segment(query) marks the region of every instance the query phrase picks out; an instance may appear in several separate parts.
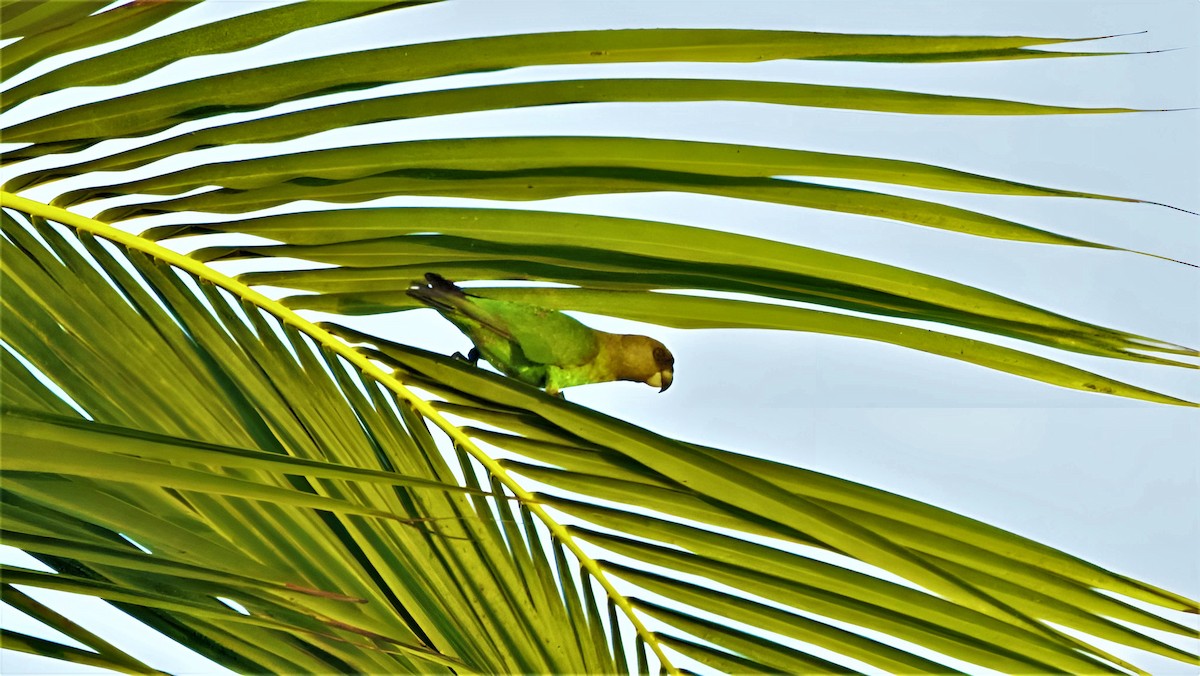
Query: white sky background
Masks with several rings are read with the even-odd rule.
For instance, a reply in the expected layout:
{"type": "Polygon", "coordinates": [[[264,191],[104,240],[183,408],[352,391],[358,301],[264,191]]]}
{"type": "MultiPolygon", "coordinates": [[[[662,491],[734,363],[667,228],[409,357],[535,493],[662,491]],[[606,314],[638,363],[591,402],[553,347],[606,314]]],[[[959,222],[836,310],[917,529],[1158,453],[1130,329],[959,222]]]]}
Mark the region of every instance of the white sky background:
{"type": "MultiPolygon", "coordinates": [[[[597,328],[655,334],[677,357],[676,383],[665,395],[629,382],[568,389],[567,398],[671,436],[784,461],[914,497],[1017,532],[1115,570],[1192,597],[1200,596],[1198,412],[1067,390],[888,345],[794,332],[675,330],[588,316],[597,328]]],[[[1154,109],[1200,107],[1200,2],[885,1],[604,2],[458,0],[345,23],[288,37],[240,54],[189,59],[122,88],[60,92],[14,111],[12,123],[50,109],[195,76],[334,51],[502,33],[621,27],[727,27],[887,33],[1087,36],[1149,32],[1066,49],[1178,51],[1121,57],[922,65],[784,61],[752,64],[542,67],[388,86],[372,95],[500,82],[619,75],[742,78],[881,87],[1078,106],[1119,106],[1154,109]]],[[[581,105],[468,114],[371,125],[277,145],[272,153],[392,139],[514,135],[620,135],[704,140],[900,158],[1054,187],[1140,198],[1200,211],[1200,114],[1196,110],[1132,115],[1024,117],[911,116],[733,103],[581,105]]],[[[982,239],[864,217],[692,195],[650,195],[573,197],[542,203],[493,203],[448,199],[391,199],[374,204],[463,204],[572,211],[672,221],[757,235],[904,266],[978,286],[1085,320],[1194,347],[1200,344],[1200,274],[1193,268],[1130,254],[982,239]]],[[[872,185],[872,189],[944,201],[1079,237],[1200,263],[1200,217],[1155,206],[1066,199],[983,196],[872,185]]],[[[464,337],[430,310],[353,321],[373,333],[446,353],[470,347],[464,337]]],[[[1031,351],[1194,401],[1200,399],[1196,372],[1112,362],[1021,345],[1031,351]]],[[[88,673],[92,671],[6,651],[0,654],[0,673],[88,673]]],[[[181,13],[170,25],[244,12],[266,3],[231,1],[181,13]]],[[[154,164],[152,171],[262,152],[254,148],[204,151],[154,164]]],[[[1187,666],[1129,650],[1113,650],[1156,674],[1192,673],[1187,666]]],[[[151,663],[174,673],[200,673],[207,668],[197,658],[175,655],[151,663]]],[[[143,634],[109,624],[119,644],[154,649],[143,634]]],[[[17,613],[4,609],[3,625],[24,632],[17,613]]],[[[136,231],[172,217],[130,222],[136,231]]],[[[89,214],[119,202],[87,204],[89,214]]],[[[31,198],[73,187],[63,182],[31,198]]],[[[71,160],[103,154],[94,149],[71,160]]]]}

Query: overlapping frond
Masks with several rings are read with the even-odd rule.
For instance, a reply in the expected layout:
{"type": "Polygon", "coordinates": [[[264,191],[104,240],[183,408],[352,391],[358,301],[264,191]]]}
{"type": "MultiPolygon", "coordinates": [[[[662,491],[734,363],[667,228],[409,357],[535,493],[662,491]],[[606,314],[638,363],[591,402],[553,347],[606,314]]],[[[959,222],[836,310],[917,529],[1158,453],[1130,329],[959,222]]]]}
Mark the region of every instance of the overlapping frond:
{"type": "MultiPolygon", "coordinates": [[[[532,82],[440,89],[327,104],[318,96],[462,74],[527,66],[660,61],[741,62],[791,58],[911,62],[1061,57],[1065,54],[1029,48],[1060,41],[1038,38],[880,36],[750,30],[646,29],[482,37],[335,54],[189,80],[40,115],[4,128],[4,140],[25,145],[4,154],[9,166],[42,157],[41,166],[8,179],[8,190],[52,189],[55,181],[87,173],[140,170],[137,180],[99,180],[56,195],[54,204],[71,207],[99,199],[139,195],[184,196],[122,203],[98,214],[101,221],[116,222],[141,216],[198,212],[240,214],[302,201],[353,203],[404,195],[528,201],[568,196],[662,191],[692,193],[862,215],[978,236],[1044,244],[1119,249],[1021,222],[932,201],[797,179],[842,179],[982,194],[1138,201],[1132,198],[1039,186],[917,162],[790,149],[663,139],[573,136],[416,140],[278,154],[266,144],[258,157],[145,174],[157,161],[198,149],[284,141],[333,129],[407,118],[568,103],[727,100],[924,114],[1045,114],[1130,112],[1122,108],[1083,109],[862,88],[735,80],[596,79],[532,82]],[[107,139],[144,136],[210,117],[217,124],[77,162],[46,162],[46,155],[75,152],[107,139]],[[305,109],[222,123],[222,116],[310,98],[305,109]]],[[[341,271],[288,271],[255,279],[323,294],[295,300],[298,307],[380,312],[407,308],[397,294],[422,266],[466,279],[526,279],[578,285],[595,292],[630,291],[644,308],[636,317],[684,327],[696,301],[652,292],[676,289],[742,293],[891,317],[934,321],[1089,354],[1195,368],[1148,352],[1196,357],[1195,349],[1079,321],[944,279],[829,253],[742,238],[722,233],[656,221],[624,221],[560,213],[461,209],[328,211],[306,224],[310,214],[165,228],[153,237],[215,231],[263,233],[291,246],[254,248],[253,256],[283,256],[337,264],[341,271]],[[661,245],[695,239],[707,244],[682,251],[661,245]]],[[[298,3],[195,27],[50,71],[5,91],[6,106],[72,86],[114,84],[157,69],[179,58],[252,46],[309,26],[425,3],[298,3]]],[[[719,325],[811,331],[813,317],[840,325],[831,332],[879,339],[1070,387],[1177,403],[1178,399],[1080,372],[1042,357],[906,326],[835,316],[789,314],[763,304],[715,307],[719,325]],[[759,319],[733,319],[748,311],[759,319]]],[[[538,299],[546,305],[611,313],[617,304],[579,295],[538,299]]]]}
{"type": "Polygon", "coordinates": [[[946,665],[838,627],[845,622],[998,671],[1120,672],[1109,655],[1041,621],[1189,662],[1195,658],[1144,630],[1190,635],[1190,628],[1110,596],[1110,592],[1177,611],[1195,612],[1195,603],[994,528],[914,501],[814,472],[667,439],[456,361],[331,325],[324,327],[352,343],[370,342],[363,354],[396,369],[394,376],[372,377],[285,321],[135,251],[122,256],[83,233],[78,247],[35,217],[25,226],[9,216],[4,232],[6,383],[4,406],[6,540],[61,568],[63,575],[7,570],[8,582],[89,593],[124,604],[156,628],[184,625],[237,654],[221,637],[245,624],[257,629],[255,666],[277,669],[294,650],[324,656],[326,668],[429,670],[429,663],[472,671],[610,671],[629,667],[625,644],[607,637],[629,619],[616,612],[618,603],[666,625],[642,639],[716,666],[746,660],[780,670],[825,662],[802,648],[703,620],[705,612],[822,648],[884,670],[943,671],[946,665]],[[440,395],[434,408],[472,424],[451,428],[459,451],[448,466],[429,419],[397,392],[408,386],[440,395]],[[934,593],[838,566],[841,555],[896,572],[934,593]],[[566,547],[582,542],[603,553],[577,570],[566,547]],[[467,442],[495,457],[482,482],[467,442]],[[605,623],[592,579],[601,570],[610,612],[605,623]],[[233,599],[251,612],[243,616],[217,600],[233,599]],[[542,488],[509,493],[511,481],[542,488]],[[88,534],[76,548],[64,533],[88,534]]]}
{"type": "MultiPolygon", "coordinates": [[[[921,320],[1066,351],[1165,368],[1195,368],[1196,349],[1091,323],[960,282],[832,252],[675,223],[544,211],[463,207],[332,208],[388,196],[442,196],[511,201],[614,193],[682,192],[867,216],[979,237],[1141,254],[971,209],[820,181],[842,179],[978,194],[1139,202],[1133,197],[1041,186],[902,159],[672,139],[575,136],[425,139],[282,151],[270,144],[382,121],[580,103],[728,101],[934,115],[1129,114],[1128,107],[1080,108],[856,87],[722,79],[560,79],[462,87],[437,78],[538,66],[665,62],[738,63],[785,59],[934,63],[1085,56],[1034,48],[1072,42],[1056,38],[852,35],[787,31],[661,28],[487,36],[344,52],[196,77],[2,123],[7,191],[3,227],[3,541],[36,556],[57,573],[5,568],[3,600],[91,648],[91,652],[7,631],[4,647],[128,672],[154,671],[11,585],[65,589],[105,599],[232,670],[261,672],[652,673],[684,657],[724,671],[843,673],[869,668],[893,672],[943,672],[969,664],[1006,672],[1122,673],[1138,670],[1076,632],[1195,665],[1198,658],[1162,636],[1195,636],[1173,613],[1200,612],[1195,602],[965,517],[831,476],[667,438],[438,355],[334,324],[314,327],[292,310],[369,314],[410,310],[407,285],[429,269],[461,281],[528,280],[569,284],[569,289],[476,288],[480,294],[684,328],[760,328],[823,333],[890,343],[1065,387],[1177,405],[1195,404],[1020,349],[893,321],[921,320]],[[154,242],[215,233],[259,235],[276,243],[200,248],[185,259],[154,242]],[[209,148],[252,149],[252,158],[163,169],[165,161],[209,148]],[[240,257],[278,260],[277,269],[229,279],[214,268],[240,257]],[[160,214],[171,217],[137,238],[109,225],[160,214]],[[301,290],[277,304],[244,284],[301,290]],[[253,213],[302,201],[327,203],[298,213],[253,213]],[[371,90],[424,80],[432,91],[371,90]],[[92,221],[77,212],[117,197],[92,221]],[[740,293],[743,301],[670,292],[740,293]],[[857,572],[852,560],[904,579],[857,572]]],[[[40,71],[44,61],[189,16],[189,3],[29,3],[0,4],[7,43],[0,54],[7,117],[54,91],[129,83],[188,57],[244,50],[302,30],[343,21],[398,20],[431,2],[299,2],[203,24],[40,71]]]]}
{"type": "Polygon", "coordinates": [[[501,541],[493,503],[508,504],[490,488],[461,487],[459,476],[476,472],[465,457],[463,466],[448,465],[425,418],[308,336],[248,303],[140,253],[114,251],[85,233],[76,247],[51,226],[5,218],[5,388],[4,400],[5,542],[20,546],[71,576],[8,570],[7,582],[81,591],[142,609],[135,614],[157,628],[181,625],[209,640],[190,643],[217,661],[275,671],[285,664],[304,671],[427,672],[433,665],[477,672],[585,670],[572,628],[537,609],[509,544],[529,547],[525,540],[501,541]],[[254,651],[222,638],[248,624],[255,627],[254,651]],[[244,616],[216,601],[227,597],[250,611],[244,616]],[[122,536],[151,552],[144,555],[122,536]]]}

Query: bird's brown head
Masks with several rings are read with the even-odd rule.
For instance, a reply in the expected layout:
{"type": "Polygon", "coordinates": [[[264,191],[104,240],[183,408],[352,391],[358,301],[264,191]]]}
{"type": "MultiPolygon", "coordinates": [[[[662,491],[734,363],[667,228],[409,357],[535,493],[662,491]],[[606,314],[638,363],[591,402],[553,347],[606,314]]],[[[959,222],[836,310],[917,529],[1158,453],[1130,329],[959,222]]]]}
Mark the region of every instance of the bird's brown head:
{"type": "Polygon", "coordinates": [[[669,388],[673,382],[674,358],[670,351],[658,340],[646,336],[634,335],[620,336],[622,344],[621,354],[623,358],[621,379],[642,382],[657,388],[662,392],[669,388]]]}

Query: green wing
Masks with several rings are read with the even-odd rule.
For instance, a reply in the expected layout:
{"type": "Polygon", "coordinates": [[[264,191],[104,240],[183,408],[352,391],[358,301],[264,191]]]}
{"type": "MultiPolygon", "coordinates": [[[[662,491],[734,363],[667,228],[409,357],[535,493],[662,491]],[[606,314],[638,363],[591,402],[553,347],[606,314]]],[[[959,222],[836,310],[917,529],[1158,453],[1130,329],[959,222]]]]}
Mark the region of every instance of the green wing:
{"type": "Polygon", "coordinates": [[[536,363],[561,366],[575,366],[587,363],[594,359],[599,349],[595,331],[573,318],[561,312],[520,303],[475,297],[470,297],[462,310],[488,329],[499,333],[518,345],[528,360],[536,363]]]}

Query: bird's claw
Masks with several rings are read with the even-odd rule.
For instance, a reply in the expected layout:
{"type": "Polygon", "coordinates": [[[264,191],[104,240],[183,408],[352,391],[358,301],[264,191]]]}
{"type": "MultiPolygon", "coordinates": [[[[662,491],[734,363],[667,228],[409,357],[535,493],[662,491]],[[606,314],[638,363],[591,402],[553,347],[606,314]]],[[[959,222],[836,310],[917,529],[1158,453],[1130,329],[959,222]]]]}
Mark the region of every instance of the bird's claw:
{"type": "Polygon", "coordinates": [[[457,360],[466,362],[473,366],[477,366],[480,358],[480,354],[477,348],[472,348],[465,357],[461,352],[456,352],[451,355],[451,358],[457,360]]]}

